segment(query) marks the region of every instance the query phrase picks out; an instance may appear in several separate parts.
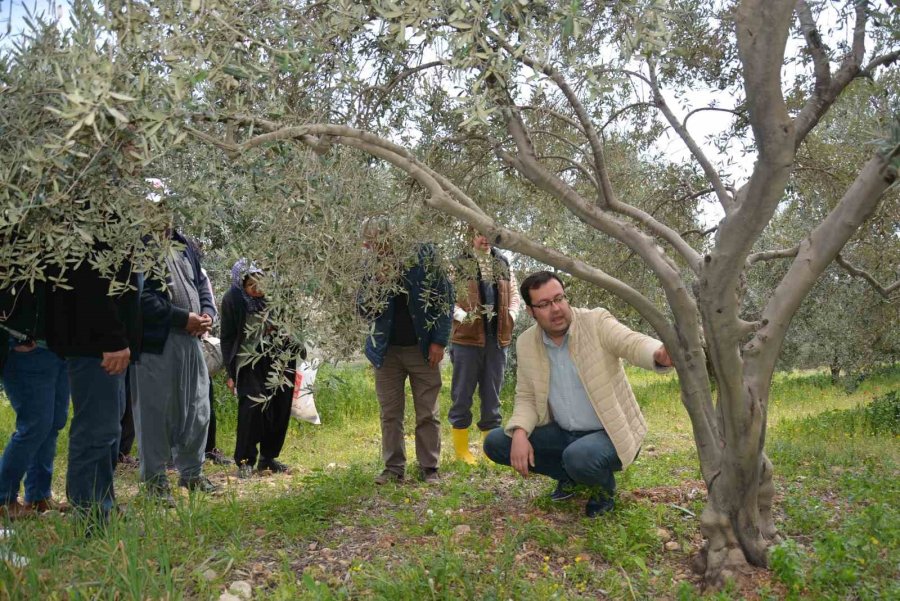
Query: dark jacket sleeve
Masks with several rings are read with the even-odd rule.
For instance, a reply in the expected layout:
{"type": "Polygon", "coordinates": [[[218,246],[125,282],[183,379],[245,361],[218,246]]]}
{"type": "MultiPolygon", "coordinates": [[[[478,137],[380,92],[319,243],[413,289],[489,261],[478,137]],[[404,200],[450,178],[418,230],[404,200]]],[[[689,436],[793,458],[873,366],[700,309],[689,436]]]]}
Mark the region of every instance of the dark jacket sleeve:
{"type": "Polygon", "coordinates": [[[224,296],[222,302],[220,320],[220,339],[226,369],[230,378],[236,381],[237,375],[237,362],[238,348],[243,330],[243,316],[241,299],[236,299],[234,290],[230,289],[224,296]]]}
{"type": "Polygon", "coordinates": [[[189,311],[173,306],[170,299],[161,282],[155,279],[148,279],[141,295],[141,310],[144,322],[150,324],[165,324],[169,326],[184,329],[188,322],[189,311]]]}
{"type": "Polygon", "coordinates": [[[431,290],[431,296],[439,302],[434,306],[433,323],[433,329],[431,335],[431,342],[445,347],[449,344],[452,327],[452,318],[455,299],[453,286],[444,270],[440,266],[434,247],[430,244],[422,245],[420,259],[426,270],[428,283],[431,290]]]}

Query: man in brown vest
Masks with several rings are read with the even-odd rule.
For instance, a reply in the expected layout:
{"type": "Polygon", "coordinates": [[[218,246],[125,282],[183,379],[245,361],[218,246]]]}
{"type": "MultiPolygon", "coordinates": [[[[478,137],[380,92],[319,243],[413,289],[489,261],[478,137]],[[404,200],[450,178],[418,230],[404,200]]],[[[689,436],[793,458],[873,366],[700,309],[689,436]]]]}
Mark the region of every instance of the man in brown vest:
{"type": "Polygon", "coordinates": [[[511,343],[513,326],[519,310],[520,298],[515,278],[507,259],[490,245],[486,237],[472,230],[472,247],[457,261],[456,278],[457,299],[454,314],[450,353],[453,366],[451,390],[452,406],[449,412],[456,458],[472,465],[476,461],[468,447],[468,429],[472,422],[473,396],[477,385],[481,401],[481,416],[477,425],[484,435],[501,424],[499,395],[503,380],[508,348],[511,343]]]}

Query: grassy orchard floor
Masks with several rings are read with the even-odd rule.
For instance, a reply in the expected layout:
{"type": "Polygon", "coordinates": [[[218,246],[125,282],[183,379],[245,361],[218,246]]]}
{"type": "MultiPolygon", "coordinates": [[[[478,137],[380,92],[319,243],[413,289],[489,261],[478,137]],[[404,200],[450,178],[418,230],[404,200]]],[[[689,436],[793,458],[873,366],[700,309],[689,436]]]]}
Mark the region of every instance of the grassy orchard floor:
{"type": "MultiPolygon", "coordinates": [[[[293,423],[282,459],[295,467],[293,475],[236,480],[232,469],[210,466],[209,477],[223,485],[226,493],[216,497],[179,495],[179,508],[165,512],[136,498],[135,471],[117,473],[118,497],[128,508],[127,519],[114,521],[105,537],[85,539],[72,520],[57,515],[18,524],[6,548],[30,561],[24,568],[0,560],[0,599],[216,599],[235,579],[251,582],[254,599],[643,599],[703,597],[688,563],[701,542],[697,527],[704,496],[687,418],[673,377],[632,371],[631,380],[651,427],[638,462],[620,477],[618,510],[593,521],[582,517],[584,496],[556,505],[545,499],[553,484],[544,478],[517,479],[511,471],[483,463],[470,467],[452,462],[446,418],[441,483],[430,487],[411,479],[402,485],[374,486],[381,443],[371,373],[362,367],[320,370],[317,399],[324,426],[293,423]]],[[[867,378],[850,394],[820,374],[779,374],[772,393],[768,450],[776,466],[778,527],[789,540],[774,551],[771,572],[756,571],[708,598],[900,599],[900,469],[900,440],[895,436],[865,434],[855,408],[900,387],[900,369],[867,378]]],[[[235,402],[218,381],[219,446],[231,450],[234,439],[235,402]]],[[[63,497],[67,437],[61,434],[54,490],[63,497]]],[[[8,439],[15,415],[4,398],[0,402],[0,439],[8,439]]],[[[449,407],[447,384],[441,395],[442,416],[449,407]]],[[[504,390],[504,415],[510,414],[510,390],[504,390]]]]}

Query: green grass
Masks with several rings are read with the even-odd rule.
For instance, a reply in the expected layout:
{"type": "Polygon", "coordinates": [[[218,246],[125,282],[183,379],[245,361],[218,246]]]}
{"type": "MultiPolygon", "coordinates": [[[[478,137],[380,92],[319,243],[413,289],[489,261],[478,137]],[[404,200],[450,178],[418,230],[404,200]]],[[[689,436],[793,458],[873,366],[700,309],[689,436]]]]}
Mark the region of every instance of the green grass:
{"type": "MultiPolygon", "coordinates": [[[[785,541],[772,550],[772,571],[714,593],[702,593],[688,566],[701,541],[696,519],[704,503],[690,427],[673,376],[628,372],[651,429],[637,463],[619,477],[620,496],[616,511],[593,521],[582,517],[583,497],[556,505],[546,499],[552,483],[538,477],[521,480],[507,470],[483,462],[473,467],[451,461],[452,451],[445,441],[442,482],[432,487],[414,481],[376,488],[371,478],[379,471],[380,437],[372,371],[359,367],[324,367],[320,370],[316,398],[324,425],[292,423],[283,459],[296,468],[293,475],[236,481],[232,468],[210,467],[207,472],[227,490],[219,497],[178,495],[179,508],[166,512],[138,497],[134,472],[117,474],[117,491],[128,512],[102,535],[86,539],[79,523],[61,515],[16,524],[12,536],[0,546],[30,560],[24,568],[0,560],[0,599],[216,599],[235,579],[251,582],[255,599],[700,599],[764,598],[831,599],[900,599],[900,520],[898,516],[900,445],[894,424],[900,370],[883,370],[865,379],[850,393],[819,373],[778,374],[771,397],[768,452],[776,467],[778,527],[785,541]],[[664,539],[678,543],[678,550],[664,549],[664,539]]],[[[219,447],[233,448],[236,402],[218,381],[219,447]]],[[[60,439],[54,490],[63,497],[66,433],[60,439]]],[[[15,418],[5,399],[0,399],[0,439],[7,439],[15,418]]],[[[440,398],[443,415],[449,407],[449,372],[440,398]]],[[[503,415],[511,412],[512,387],[503,389],[503,415]]],[[[411,435],[407,452],[414,457],[411,435]]]]}

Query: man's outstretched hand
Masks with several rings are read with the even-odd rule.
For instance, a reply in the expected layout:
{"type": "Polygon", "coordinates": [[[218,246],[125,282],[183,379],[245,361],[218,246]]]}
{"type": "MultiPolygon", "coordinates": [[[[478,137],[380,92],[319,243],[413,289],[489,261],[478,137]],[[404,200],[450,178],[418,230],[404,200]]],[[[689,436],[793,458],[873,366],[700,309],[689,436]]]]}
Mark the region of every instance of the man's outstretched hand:
{"type": "Polygon", "coordinates": [[[659,365],[665,367],[673,367],[673,362],[666,349],[665,346],[660,346],[654,353],[653,357],[655,362],[659,365]]]}

